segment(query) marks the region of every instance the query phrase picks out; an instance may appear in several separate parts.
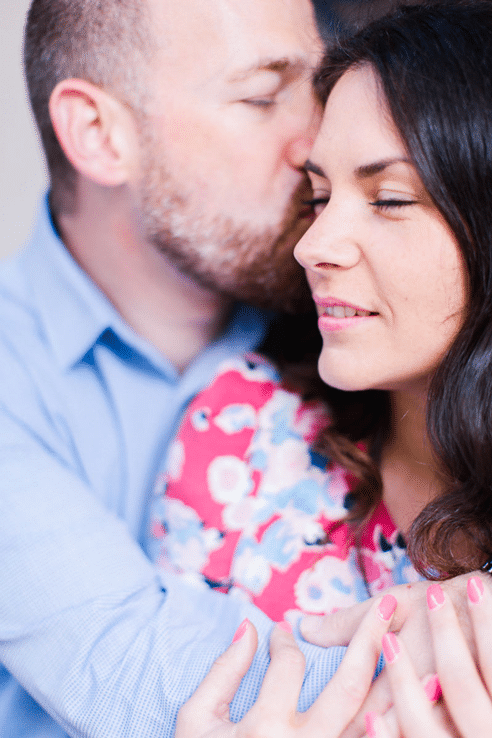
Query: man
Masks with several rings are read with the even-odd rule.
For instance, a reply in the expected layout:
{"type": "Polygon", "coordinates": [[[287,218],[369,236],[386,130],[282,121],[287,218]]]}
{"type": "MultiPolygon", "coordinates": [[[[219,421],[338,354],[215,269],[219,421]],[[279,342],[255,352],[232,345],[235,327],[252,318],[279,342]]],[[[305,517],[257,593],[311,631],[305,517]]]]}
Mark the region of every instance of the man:
{"type": "MultiPolygon", "coordinates": [[[[172,580],[160,581],[138,544],[145,539],[147,502],[168,441],[184,407],[225,356],[257,346],[265,332],[269,315],[235,300],[247,300],[268,307],[292,307],[302,289],[302,276],[292,257],[292,247],[306,226],[302,202],[306,185],[302,167],[310,147],[318,116],[309,78],[322,50],[309,0],[147,0],[34,0],[26,25],[25,60],[29,90],[51,173],[51,196],[42,207],[33,240],[19,257],[2,267],[0,279],[0,460],[1,474],[0,547],[3,597],[0,607],[0,734],[7,736],[161,736],[170,734],[176,712],[229,641],[246,612],[240,605],[219,596],[203,597],[172,580]]],[[[266,662],[265,644],[270,622],[253,612],[250,616],[264,632],[257,673],[238,696],[238,715],[250,705],[266,662]]]]}

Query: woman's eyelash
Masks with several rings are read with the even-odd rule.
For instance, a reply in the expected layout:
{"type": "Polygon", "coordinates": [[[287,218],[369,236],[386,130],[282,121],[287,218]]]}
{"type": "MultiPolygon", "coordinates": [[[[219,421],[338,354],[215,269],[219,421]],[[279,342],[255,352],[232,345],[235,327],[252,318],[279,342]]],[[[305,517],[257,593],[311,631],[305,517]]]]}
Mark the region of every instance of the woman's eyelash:
{"type": "MultiPolygon", "coordinates": [[[[381,199],[369,203],[374,207],[382,210],[386,208],[393,208],[395,209],[416,204],[417,201],[412,200],[394,199],[381,199]]],[[[329,203],[330,199],[329,196],[314,198],[304,201],[304,204],[314,210],[318,206],[323,206],[329,203]]]]}
{"type": "Polygon", "coordinates": [[[312,208],[316,207],[318,205],[324,205],[328,203],[329,201],[329,197],[322,197],[318,198],[315,198],[304,201],[304,205],[305,205],[312,208]]]}
{"type": "Polygon", "coordinates": [[[369,203],[373,206],[377,208],[397,208],[405,206],[412,205],[417,202],[413,200],[383,199],[369,203]]]}

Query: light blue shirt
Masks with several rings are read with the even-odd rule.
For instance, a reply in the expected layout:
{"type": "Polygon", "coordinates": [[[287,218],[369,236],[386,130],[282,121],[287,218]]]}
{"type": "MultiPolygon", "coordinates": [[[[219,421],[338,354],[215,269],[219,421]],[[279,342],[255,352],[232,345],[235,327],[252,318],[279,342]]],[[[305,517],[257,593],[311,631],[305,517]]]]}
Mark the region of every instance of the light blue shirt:
{"type": "MultiPolygon", "coordinates": [[[[65,735],[104,738],[161,738],[172,735],[177,710],[194,690],[214,660],[230,642],[239,623],[248,616],[260,630],[260,651],[233,704],[233,718],[238,719],[253,702],[266,667],[270,621],[254,607],[211,591],[197,591],[178,579],[158,574],[143,551],[149,498],[168,442],[187,403],[209,379],[218,363],[232,354],[252,350],[262,338],[268,321],[265,315],[249,307],[238,306],[223,337],[196,359],[181,377],[155,348],[132,331],[65,249],[53,229],[45,201],[31,242],[20,255],[0,266],[0,662],[0,737],[5,738],[53,738],[65,735]]],[[[303,643],[308,665],[300,707],[306,709],[338,664],[343,649],[321,650],[303,643]]]]}

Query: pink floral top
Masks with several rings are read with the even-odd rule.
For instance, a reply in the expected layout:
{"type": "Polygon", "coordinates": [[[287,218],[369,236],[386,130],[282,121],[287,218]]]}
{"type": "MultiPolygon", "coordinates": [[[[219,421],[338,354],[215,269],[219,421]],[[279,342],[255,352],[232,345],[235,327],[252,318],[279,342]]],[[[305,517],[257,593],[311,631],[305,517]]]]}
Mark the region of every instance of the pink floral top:
{"type": "MultiPolygon", "coordinates": [[[[150,549],[159,566],[180,571],[190,579],[227,592],[236,597],[247,597],[275,621],[301,613],[327,613],[368,598],[369,594],[357,564],[347,525],[343,523],[326,539],[326,530],[346,516],[345,502],[352,482],[344,469],[311,450],[320,428],[327,423],[326,409],[319,402],[306,402],[282,385],[273,367],[261,357],[251,356],[224,363],[213,381],[191,404],[168,455],[167,469],[158,482],[153,506],[150,549]]],[[[363,538],[361,552],[371,595],[397,584],[419,579],[406,555],[404,541],[382,502],[374,513],[363,538]]]]}

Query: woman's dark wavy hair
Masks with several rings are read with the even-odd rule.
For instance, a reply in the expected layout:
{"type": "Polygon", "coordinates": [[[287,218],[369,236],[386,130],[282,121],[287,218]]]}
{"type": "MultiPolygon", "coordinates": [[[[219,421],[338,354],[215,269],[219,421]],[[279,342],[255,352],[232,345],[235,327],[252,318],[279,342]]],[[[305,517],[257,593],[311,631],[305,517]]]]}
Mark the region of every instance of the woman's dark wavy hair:
{"type": "MultiPolygon", "coordinates": [[[[316,77],[316,88],[324,103],[334,85],[347,70],[370,64],[395,124],[429,194],[451,228],[460,247],[468,276],[468,307],[463,326],[432,379],[427,406],[428,431],[445,484],[445,492],[427,506],[412,524],[407,540],[409,553],[416,568],[428,578],[446,578],[481,567],[492,555],[492,1],[450,1],[402,7],[338,44],[328,52],[316,77]]],[[[354,492],[350,517],[358,536],[383,492],[377,465],[381,448],[391,430],[388,394],[381,392],[348,393],[327,389],[335,421],[323,441],[334,457],[349,467],[361,481],[354,492]],[[356,444],[367,438],[370,442],[367,455],[356,444]]]]}

